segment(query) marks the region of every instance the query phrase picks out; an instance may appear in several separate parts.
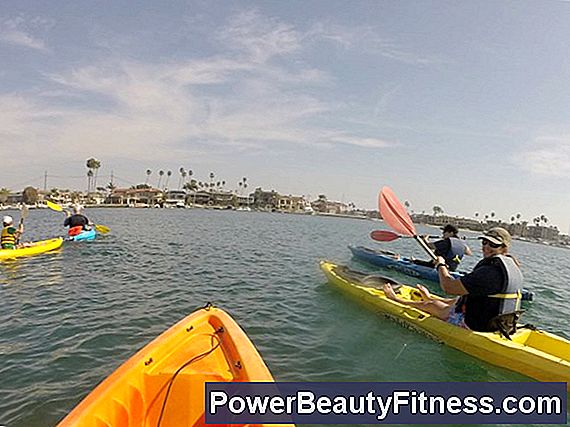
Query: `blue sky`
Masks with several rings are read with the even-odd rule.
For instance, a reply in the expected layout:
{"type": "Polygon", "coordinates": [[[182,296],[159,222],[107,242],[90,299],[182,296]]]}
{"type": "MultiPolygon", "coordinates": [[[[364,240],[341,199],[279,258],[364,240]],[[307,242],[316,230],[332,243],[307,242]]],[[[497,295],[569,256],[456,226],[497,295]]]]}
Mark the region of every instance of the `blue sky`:
{"type": "Polygon", "coordinates": [[[112,170],[120,186],[144,182],[146,168],[153,171],[149,183],[156,184],[158,170],[192,169],[196,179],[206,180],[211,170],[231,188],[245,175],[250,186],[313,197],[320,195],[374,209],[379,189],[387,184],[416,211],[430,211],[438,204],[446,213],[467,216],[491,214],[507,220],[518,212],[527,221],[543,213],[566,234],[570,225],[570,201],[567,195],[570,172],[570,4],[565,2],[507,1],[326,1],[230,1],[144,2],[31,1],[3,2],[0,12],[0,154],[1,159],[0,186],[17,189],[29,184],[43,187],[44,170],[48,170],[48,187],[86,188],[86,158],[100,159],[99,184],[107,183],[112,170]]]}

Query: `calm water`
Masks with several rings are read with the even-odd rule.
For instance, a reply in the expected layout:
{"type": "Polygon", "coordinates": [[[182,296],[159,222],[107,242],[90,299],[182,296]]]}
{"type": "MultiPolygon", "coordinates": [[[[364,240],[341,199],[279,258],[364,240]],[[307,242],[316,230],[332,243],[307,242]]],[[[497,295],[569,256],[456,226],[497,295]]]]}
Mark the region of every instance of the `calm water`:
{"type": "MultiPolygon", "coordinates": [[[[103,209],[86,212],[94,221],[111,227],[112,233],[91,243],[66,243],[58,253],[0,264],[0,426],[54,426],[90,390],[142,346],[183,317],[209,301],[229,312],[252,338],[277,380],[285,381],[526,381],[525,377],[485,363],[437,343],[374,314],[328,286],[318,267],[318,260],[328,259],[362,269],[369,269],[351,260],[347,244],[366,244],[424,258],[412,240],[404,239],[380,245],[367,237],[371,230],[386,227],[380,222],[335,218],[231,211],[103,209]]],[[[566,325],[570,317],[568,282],[570,275],[570,251],[515,241],[512,251],[522,261],[526,287],[536,292],[536,301],[526,312],[526,321],[570,338],[566,325]]],[[[63,234],[62,215],[51,211],[30,211],[25,239],[40,239],[63,234]]],[[[472,267],[479,258],[479,243],[471,242],[477,256],[466,260],[464,267],[472,267]]],[[[409,277],[394,275],[397,280],[410,283],[409,277]]],[[[419,227],[420,232],[435,233],[433,229],[419,227]]]]}

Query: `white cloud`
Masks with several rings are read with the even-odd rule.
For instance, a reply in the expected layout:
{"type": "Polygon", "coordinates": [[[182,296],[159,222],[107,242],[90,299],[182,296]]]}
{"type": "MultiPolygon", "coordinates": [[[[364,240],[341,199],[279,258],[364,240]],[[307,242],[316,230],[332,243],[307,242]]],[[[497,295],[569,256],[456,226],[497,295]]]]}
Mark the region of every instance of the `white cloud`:
{"type": "MultiPolygon", "coordinates": [[[[307,36],[287,25],[251,12],[237,16],[227,28],[221,30],[220,40],[231,45],[234,49],[199,59],[155,63],[109,58],[96,58],[84,66],[45,75],[48,85],[37,92],[29,92],[24,96],[0,95],[0,135],[11,147],[18,146],[24,157],[44,152],[46,159],[55,158],[61,164],[74,159],[95,155],[99,158],[129,158],[147,162],[166,162],[189,156],[204,155],[206,150],[219,151],[220,144],[227,150],[268,150],[276,143],[312,145],[348,144],[366,148],[384,148],[393,144],[373,135],[352,135],[347,129],[340,132],[319,124],[319,120],[350,106],[326,102],[318,95],[323,86],[336,84],[327,72],[292,61],[287,69],[269,60],[277,55],[290,55],[302,49],[301,41],[307,36]]],[[[337,123],[335,128],[340,129],[342,124],[337,123]]]]}
{"type": "Polygon", "coordinates": [[[562,134],[554,136],[542,136],[535,139],[533,147],[522,153],[515,158],[524,168],[535,174],[539,175],[559,177],[570,177],[570,134],[562,134]]]}
{"type": "Polygon", "coordinates": [[[276,19],[263,16],[253,9],[239,14],[235,16],[230,20],[229,25],[219,34],[219,40],[228,46],[232,46],[234,49],[245,52],[254,63],[264,63],[273,56],[291,54],[301,48],[302,34],[296,30],[292,25],[286,24],[276,19]]]}
{"type": "Polygon", "coordinates": [[[51,25],[49,21],[38,18],[27,20],[21,17],[0,20],[0,40],[5,43],[24,47],[41,51],[49,51],[44,41],[36,35],[33,35],[33,32],[42,31],[51,25]]]}

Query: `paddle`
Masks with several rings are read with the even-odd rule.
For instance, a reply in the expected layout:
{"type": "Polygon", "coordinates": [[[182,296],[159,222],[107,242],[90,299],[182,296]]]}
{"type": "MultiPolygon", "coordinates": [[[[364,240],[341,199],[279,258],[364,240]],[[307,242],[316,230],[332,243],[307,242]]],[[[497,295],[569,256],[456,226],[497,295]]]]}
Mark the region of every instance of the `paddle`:
{"type": "MultiPolygon", "coordinates": [[[[61,212],[65,211],[61,205],[55,203],[48,200],[46,200],[47,207],[55,211],[61,212]]],[[[97,224],[95,224],[95,229],[99,232],[103,234],[109,233],[110,232],[110,228],[106,226],[97,224]]]]}
{"type": "MultiPolygon", "coordinates": [[[[21,209],[21,214],[18,229],[20,229],[23,225],[24,221],[28,216],[29,212],[29,208],[24,204],[21,209]]],[[[20,240],[21,234],[16,241],[16,245],[20,243],[20,240]]]]}
{"type": "Polygon", "coordinates": [[[61,212],[63,211],[63,207],[58,204],[52,202],[48,200],[45,200],[48,207],[49,208],[55,211],[61,212]]]}
{"type": "Polygon", "coordinates": [[[403,206],[391,189],[388,187],[383,187],[380,193],[378,202],[381,215],[386,224],[387,224],[397,232],[405,236],[413,237],[433,260],[437,260],[437,257],[433,251],[428,245],[425,240],[418,236],[416,232],[415,227],[412,220],[403,206]]]}
{"type": "MultiPolygon", "coordinates": [[[[410,236],[400,235],[395,233],[387,230],[375,230],[370,233],[370,237],[374,240],[382,242],[388,242],[402,238],[411,238],[414,236],[410,236]]],[[[433,239],[442,238],[441,236],[429,235],[428,237],[433,239]]],[[[459,238],[464,240],[468,239],[464,236],[459,238]]]]}

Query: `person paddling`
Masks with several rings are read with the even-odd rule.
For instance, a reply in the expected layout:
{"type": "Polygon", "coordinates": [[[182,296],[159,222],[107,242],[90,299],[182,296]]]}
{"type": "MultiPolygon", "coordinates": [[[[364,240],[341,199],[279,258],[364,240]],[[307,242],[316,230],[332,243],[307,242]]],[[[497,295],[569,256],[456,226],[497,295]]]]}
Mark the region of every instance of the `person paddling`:
{"type": "Polygon", "coordinates": [[[92,224],[86,216],[81,213],[82,209],[80,205],[75,205],[73,208],[73,214],[70,214],[70,212],[66,211],[66,217],[64,221],[64,226],[69,226],[68,235],[71,236],[75,236],[79,234],[85,230],[89,230],[92,224]]]}
{"type": "Polygon", "coordinates": [[[19,226],[15,227],[13,223],[13,218],[7,215],[3,217],[3,226],[1,234],[1,249],[17,249],[18,246],[17,243],[21,237],[24,231],[23,222],[20,222],[19,226]]]}
{"type": "MultiPolygon", "coordinates": [[[[465,255],[469,256],[472,255],[472,251],[463,240],[458,237],[458,231],[457,227],[451,224],[447,224],[442,229],[442,239],[432,243],[428,242],[428,246],[433,249],[435,254],[444,258],[445,263],[448,267],[449,271],[456,271],[459,264],[465,255]]],[[[416,264],[435,268],[435,262],[433,261],[413,260],[412,262],[416,264]]]]}
{"type": "Polygon", "coordinates": [[[473,271],[458,279],[454,279],[451,275],[443,257],[438,257],[436,265],[442,290],[448,294],[459,296],[456,298],[440,300],[432,297],[424,287],[418,285],[423,301],[408,301],[398,297],[390,285],[385,285],[383,289],[387,297],[400,303],[426,311],[438,318],[452,324],[477,331],[486,332],[493,332],[499,329],[494,321],[498,316],[515,313],[520,309],[521,293],[523,278],[518,261],[508,253],[511,237],[508,231],[500,227],[496,227],[489,230],[479,237],[482,244],[483,259],[474,267],[473,271]]]}

